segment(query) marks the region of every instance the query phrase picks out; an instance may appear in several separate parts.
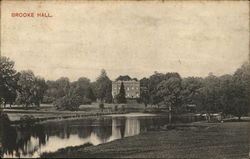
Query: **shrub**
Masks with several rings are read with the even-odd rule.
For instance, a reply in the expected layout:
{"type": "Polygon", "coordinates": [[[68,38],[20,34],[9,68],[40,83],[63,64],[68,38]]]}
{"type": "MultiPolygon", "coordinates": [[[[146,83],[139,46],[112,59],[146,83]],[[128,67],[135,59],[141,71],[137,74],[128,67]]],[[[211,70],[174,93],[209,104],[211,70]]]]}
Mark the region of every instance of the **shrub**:
{"type": "Polygon", "coordinates": [[[122,111],[125,111],[125,105],[122,105],[121,107],[122,111]]]}
{"type": "Polygon", "coordinates": [[[118,111],[118,105],[115,105],[114,110],[117,111],[118,111]]]}
{"type": "Polygon", "coordinates": [[[101,103],[100,102],[99,107],[103,112],[104,106],[104,105],[105,104],[101,103]]]}
{"type": "Polygon", "coordinates": [[[43,103],[48,104],[50,104],[54,102],[55,100],[55,98],[54,97],[44,96],[43,99],[43,103]]]}
{"type": "Polygon", "coordinates": [[[82,104],[85,104],[83,105],[87,104],[91,104],[92,101],[90,101],[92,100],[86,97],[85,96],[82,100],[82,104]]]}
{"type": "Polygon", "coordinates": [[[76,95],[67,95],[58,99],[54,102],[53,103],[58,109],[65,110],[78,110],[80,105],[82,102],[80,97],[76,95]]]}

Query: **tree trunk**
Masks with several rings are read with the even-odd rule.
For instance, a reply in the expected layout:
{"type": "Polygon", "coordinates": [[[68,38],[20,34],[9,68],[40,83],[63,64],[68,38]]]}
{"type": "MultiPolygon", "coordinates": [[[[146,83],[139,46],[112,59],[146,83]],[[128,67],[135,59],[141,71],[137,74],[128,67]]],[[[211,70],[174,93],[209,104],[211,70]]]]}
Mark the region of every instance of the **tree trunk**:
{"type": "Polygon", "coordinates": [[[172,122],[172,114],[171,111],[172,113],[171,107],[170,105],[169,108],[169,124],[173,123],[172,122]]]}
{"type": "Polygon", "coordinates": [[[241,120],[241,116],[238,116],[238,120],[240,121],[241,120]]]}

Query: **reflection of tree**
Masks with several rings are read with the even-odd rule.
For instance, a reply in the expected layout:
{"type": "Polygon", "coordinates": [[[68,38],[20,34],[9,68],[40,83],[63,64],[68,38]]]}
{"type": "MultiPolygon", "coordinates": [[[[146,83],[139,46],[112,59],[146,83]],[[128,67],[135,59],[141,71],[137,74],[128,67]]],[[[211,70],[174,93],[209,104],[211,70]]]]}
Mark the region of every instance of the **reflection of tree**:
{"type": "Polygon", "coordinates": [[[45,128],[41,125],[35,125],[33,130],[34,130],[32,134],[35,138],[39,138],[39,146],[44,145],[45,145],[47,140],[46,139],[45,128]]]}
{"type": "Polygon", "coordinates": [[[1,129],[2,134],[1,137],[2,144],[3,148],[3,153],[8,153],[12,155],[13,155],[13,151],[17,150],[16,142],[17,134],[14,128],[9,126],[5,125],[4,129],[1,129]]]}
{"type": "Polygon", "coordinates": [[[40,146],[45,144],[46,142],[46,137],[44,129],[44,127],[40,125],[35,125],[34,127],[28,128],[23,128],[13,127],[9,125],[5,125],[4,129],[1,129],[2,135],[1,137],[2,139],[3,153],[14,156],[14,152],[16,153],[15,156],[18,157],[23,157],[19,155],[21,154],[24,155],[30,154],[28,155],[33,155],[34,153],[40,146]],[[35,140],[33,141],[31,139],[32,135],[33,136],[35,140]],[[36,141],[38,141],[38,144],[35,142],[36,141]]]}
{"type": "Polygon", "coordinates": [[[86,138],[90,136],[92,131],[92,127],[90,126],[86,126],[82,127],[79,127],[78,134],[79,137],[82,138],[86,138]]]}
{"type": "Polygon", "coordinates": [[[120,126],[121,137],[124,137],[125,131],[125,122],[126,122],[125,118],[118,118],[120,119],[116,119],[118,120],[120,124],[118,125],[120,125],[119,128],[120,126]]]}
{"type": "Polygon", "coordinates": [[[110,122],[113,122],[109,119],[101,118],[96,121],[96,124],[93,128],[93,132],[100,138],[104,141],[106,141],[112,134],[112,129],[111,125],[112,123],[110,122]]]}

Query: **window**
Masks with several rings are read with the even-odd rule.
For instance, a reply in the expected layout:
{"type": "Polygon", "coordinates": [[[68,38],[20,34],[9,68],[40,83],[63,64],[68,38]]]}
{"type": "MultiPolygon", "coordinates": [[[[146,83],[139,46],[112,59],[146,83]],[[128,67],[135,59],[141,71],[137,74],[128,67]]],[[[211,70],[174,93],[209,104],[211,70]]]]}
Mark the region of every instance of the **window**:
{"type": "Polygon", "coordinates": [[[135,87],[132,87],[132,91],[134,88],[135,87]]]}
{"type": "Polygon", "coordinates": [[[127,90],[129,90],[129,87],[127,87],[127,90]]]}

